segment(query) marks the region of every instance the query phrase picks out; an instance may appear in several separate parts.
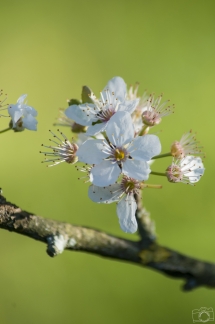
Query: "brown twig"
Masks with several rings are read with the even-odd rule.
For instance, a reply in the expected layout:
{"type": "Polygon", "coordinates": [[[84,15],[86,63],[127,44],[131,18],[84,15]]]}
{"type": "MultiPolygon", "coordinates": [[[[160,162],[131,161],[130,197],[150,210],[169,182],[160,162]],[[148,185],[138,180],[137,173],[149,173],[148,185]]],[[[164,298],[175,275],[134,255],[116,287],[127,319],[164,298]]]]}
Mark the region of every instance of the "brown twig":
{"type": "Polygon", "coordinates": [[[144,246],[148,246],[148,245],[156,240],[155,224],[154,223],[151,219],[150,217],[150,213],[142,206],[142,192],[140,189],[139,193],[134,195],[135,200],[137,204],[136,215],[138,226],[139,235],[140,235],[143,247],[144,246]]]}
{"type": "Polygon", "coordinates": [[[135,263],[141,266],[151,268],[171,277],[184,279],[185,283],[183,287],[186,291],[191,290],[199,286],[215,287],[215,265],[210,263],[200,261],[181,254],[168,248],[161,246],[153,240],[148,239],[147,243],[142,239],[136,242],[116,237],[100,231],[90,228],[82,227],[43,218],[22,210],[14,204],[9,202],[2,196],[0,196],[0,228],[15,232],[43,242],[47,244],[47,254],[53,257],[61,253],[66,249],[76,251],[81,251],[93,253],[102,256],[135,263]]]}

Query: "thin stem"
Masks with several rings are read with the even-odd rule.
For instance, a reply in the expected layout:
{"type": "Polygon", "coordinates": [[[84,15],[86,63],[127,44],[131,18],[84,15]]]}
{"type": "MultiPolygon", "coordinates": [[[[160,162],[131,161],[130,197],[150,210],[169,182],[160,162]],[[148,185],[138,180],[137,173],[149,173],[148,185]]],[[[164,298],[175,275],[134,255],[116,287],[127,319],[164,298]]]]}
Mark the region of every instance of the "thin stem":
{"type": "Polygon", "coordinates": [[[157,159],[165,157],[172,156],[171,152],[167,152],[169,153],[162,154],[152,157],[152,161],[154,159],[157,159]]]}
{"type": "Polygon", "coordinates": [[[0,131],[0,135],[2,133],[8,132],[7,131],[11,130],[11,127],[9,127],[5,129],[0,131]]]}
{"type": "Polygon", "coordinates": [[[142,136],[148,133],[149,131],[149,126],[146,125],[145,124],[139,134],[139,136],[142,136]]]}
{"type": "Polygon", "coordinates": [[[153,171],[152,170],[150,174],[154,175],[165,176],[166,178],[166,173],[157,172],[153,171]]]}
{"type": "Polygon", "coordinates": [[[147,188],[160,189],[162,188],[162,185],[149,184],[145,184],[144,183],[143,188],[147,188]]]}
{"type": "Polygon", "coordinates": [[[53,126],[58,126],[63,127],[61,126],[65,127],[63,126],[70,127],[72,126],[68,124],[58,123],[53,123],[53,126]]]}

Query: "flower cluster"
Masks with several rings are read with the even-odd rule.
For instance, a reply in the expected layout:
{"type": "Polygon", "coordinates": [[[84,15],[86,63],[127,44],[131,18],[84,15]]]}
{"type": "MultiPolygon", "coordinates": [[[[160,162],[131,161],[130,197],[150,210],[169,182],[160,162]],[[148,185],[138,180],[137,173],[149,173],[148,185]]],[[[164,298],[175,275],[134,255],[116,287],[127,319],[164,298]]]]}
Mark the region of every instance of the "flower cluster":
{"type": "Polygon", "coordinates": [[[37,130],[37,121],[35,118],[37,115],[37,111],[32,107],[27,105],[26,99],[27,95],[28,94],[26,94],[19,97],[16,104],[10,104],[8,108],[8,112],[11,118],[11,128],[12,128],[16,131],[23,131],[25,128],[29,130],[37,130]]]}
{"type": "Polygon", "coordinates": [[[138,229],[135,215],[137,207],[136,198],[141,190],[149,185],[144,182],[148,180],[150,174],[166,176],[167,180],[173,183],[179,182],[192,184],[198,181],[204,173],[204,169],[201,158],[193,156],[201,153],[200,146],[191,132],[184,135],[181,140],[173,143],[168,153],[161,154],[161,144],[158,136],[148,133],[152,128],[160,123],[164,117],[172,113],[174,105],[169,106],[167,101],[162,102],[162,94],[158,97],[144,93],[143,97],[138,97],[138,85],[127,90],[127,86],[121,77],[113,77],[100,94],[99,100],[88,87],[84,86],[82,92],[82,100],[70,99],[68,108],[61,112],[60,123],[69,126],[78,140],[70,142],[61,131],[62,140],[52,132],[54,139],[51,146],[43,145],[52,151],[42,152],[48,158],[43,162],[54,162],[50,166],[65,162],[69,164],[74,164],[78,162],[85,163],[84,167],[77,167],[77,170],[84,171],[90,184],[88,192],[89,199],[97,203],[108,203],[117,202],[117,213],[122,230],[129,233],[133,233],[138,229]],[[171,165],[167,167],[166,172],[155,172],[150,169],[151,161],[165,156],[172,156],[173,160],[171,165]]]}

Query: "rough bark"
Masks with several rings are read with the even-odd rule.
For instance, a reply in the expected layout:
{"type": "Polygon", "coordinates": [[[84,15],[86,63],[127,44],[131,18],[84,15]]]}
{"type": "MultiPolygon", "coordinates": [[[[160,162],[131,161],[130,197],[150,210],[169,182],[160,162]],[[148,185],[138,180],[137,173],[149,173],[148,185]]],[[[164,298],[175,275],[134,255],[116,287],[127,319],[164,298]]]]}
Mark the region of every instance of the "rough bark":
{"type": "Polygon", "coordinates": [[[153,227],[150,223],[148,214],[138,204],[137,217],[139,225],[140,241],[133,241],[120,238],[91,228],[76,226],[70,224],[43,218],[21,209],[14,204],[9,202],[2,196],[0,196],[0,228],[15,232],[43,242],[47,244],[47,254],[52,257],[62,253],[64,249],[75,251],[82,251],[96,254],[101,256],[135,263],[141,266],[150,268],[160,272],[173,278],[180,278],[186,280],[183,289],[188,291],[199,286],[215,287],[215,265],[188,257],[170,249],[159,245],[156,241],[153,227]]]}

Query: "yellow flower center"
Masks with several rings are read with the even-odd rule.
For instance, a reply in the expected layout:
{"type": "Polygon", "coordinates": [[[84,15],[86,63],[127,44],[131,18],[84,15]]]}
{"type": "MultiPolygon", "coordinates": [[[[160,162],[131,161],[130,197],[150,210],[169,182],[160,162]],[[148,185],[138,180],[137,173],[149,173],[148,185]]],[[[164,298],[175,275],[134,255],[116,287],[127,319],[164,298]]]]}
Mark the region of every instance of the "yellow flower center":
{"type": "Polygon", "coordinates": [[[123,150],[117,149],[115,151],[115,157],[117,161],[123,160],[125,157],[125,152],[123,150]]]}
{"type": "Polygon", "coordinates": [[[134,189],[135,187],[135,186],[134,182],[128,181],[126,184],[126,191],[130,191],[134,189]]]}

